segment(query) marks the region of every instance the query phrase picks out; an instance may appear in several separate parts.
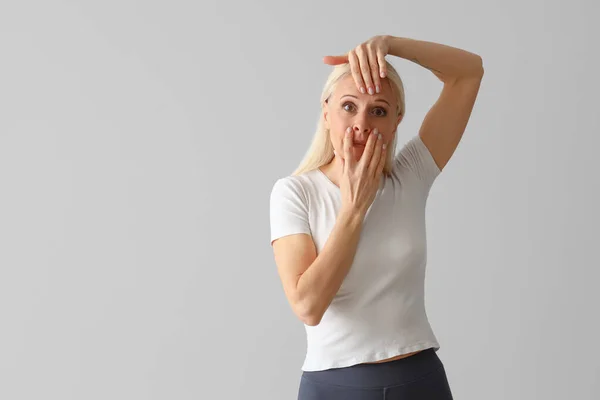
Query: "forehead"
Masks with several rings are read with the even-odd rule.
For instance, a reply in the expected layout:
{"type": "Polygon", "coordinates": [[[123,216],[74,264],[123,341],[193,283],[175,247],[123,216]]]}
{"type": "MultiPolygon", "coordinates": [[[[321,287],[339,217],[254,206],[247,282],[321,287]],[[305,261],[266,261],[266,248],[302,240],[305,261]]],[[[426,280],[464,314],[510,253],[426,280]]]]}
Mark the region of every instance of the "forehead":
{"type": "Polygon", "coordinates": [[[358,89],[352,75],[348,74],[339,80],[331,96],[337,100],[341,97],[348,94],[358,97],[359,101],[368,100],[375,98],[382,98],[386,100],[392,105],[396,102],[394,94],[391,87],[391,83],[388,78],[380,78],[381,85],[381,89],[380,93],[375,93],[374,95],[362,94],[358,89]]]}

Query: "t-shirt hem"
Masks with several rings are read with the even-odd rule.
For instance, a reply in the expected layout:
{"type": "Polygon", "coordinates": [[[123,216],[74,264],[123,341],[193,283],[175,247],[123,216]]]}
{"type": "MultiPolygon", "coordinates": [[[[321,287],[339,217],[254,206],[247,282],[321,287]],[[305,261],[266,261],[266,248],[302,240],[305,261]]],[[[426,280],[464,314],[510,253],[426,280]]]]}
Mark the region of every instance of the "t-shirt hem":
{"type": "Polygon", "coordinates": [[[412,345],[399,348],[389,349],[384,351],[372,352],[359,357],[352,357],[336,361],[337,362],[318,365],[310,365],[305,362],[301,369],[303,371],[317,371],[335,368],[340,368],[352,366],[358,364],[383,360],[394,357],[399,355],[406,354],[416,351],[424,350],[432,347],[437,352],[440,347],[439,343],[436,341],[428,341],[424,342],[420,342],[412,345]]]}

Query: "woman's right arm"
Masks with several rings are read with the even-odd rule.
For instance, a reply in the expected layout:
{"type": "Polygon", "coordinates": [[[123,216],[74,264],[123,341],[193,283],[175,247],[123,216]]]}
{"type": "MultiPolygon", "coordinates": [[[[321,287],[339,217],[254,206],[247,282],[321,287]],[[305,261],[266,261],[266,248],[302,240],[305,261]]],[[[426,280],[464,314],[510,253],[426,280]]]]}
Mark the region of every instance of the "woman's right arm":
{"type": "Polygon", "coordinates": [[[306,234],[295,234],[283,237],[272,242],[275,259],[286,296],[294,312],[303,323],[310,326],[317,325],[339,289],[353,262],[357,247],[364,217],[364,213],[348,209],[339,213],[335,224],[326,242],[318,256],[311,236],[306,234]]]}
{"type": "Polygon", "coordinates": [[[368,209],[375,197],[385,161],[385,146],[376,130],[370,135],[360,161],[356,161],[352,152],[353,141],[351,127],[346,132],[343,142],[345,156],[341,159],[343,171],[340,181],[340,188],[342,199],[342,206],[335,223],[321,252],[317,255],[311,236],[304,233],[285,236],[274,241],[273,248],[276,262],[286,295],[294,311],[305,324],[313,326],[318,324],[339,289],[353,262],[356,252],[364,218],[368,209]]]}

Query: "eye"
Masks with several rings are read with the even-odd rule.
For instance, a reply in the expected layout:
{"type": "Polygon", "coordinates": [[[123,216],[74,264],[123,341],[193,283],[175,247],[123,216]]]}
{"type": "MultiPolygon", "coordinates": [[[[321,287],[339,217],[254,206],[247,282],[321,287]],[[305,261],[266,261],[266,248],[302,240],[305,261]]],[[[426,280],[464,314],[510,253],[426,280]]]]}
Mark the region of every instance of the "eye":
{"type": "Polygon", "coordinates": [[[377,107],[373,110],[379,110],[380,112],[379,114],[375,114],[377,115],[375,116],[384,117],[387,115],[387,110],[381,107],[377,107]]]}
{"type": "MultiPolygon", "coordinates": [[[[375,107],[373,110],[375,116],[379,117],[383,117],[387,116],[387,111],[385,108],[381,107],[375,107]]],[[[350,112],[354,112],[355,110],[354,111],[355,105],[351,102],[345,102],[347,103],[343,103],[342,107],[345,111],[350,112]]]]}
{"type": "Polygon", "coordinates": [[[347,102],[343,104],[342,107],[345,111],[351,112],[352,110],[347,109],[347,106],[353,106],[351,107],[355,106],[350,102],[347,102]]]}

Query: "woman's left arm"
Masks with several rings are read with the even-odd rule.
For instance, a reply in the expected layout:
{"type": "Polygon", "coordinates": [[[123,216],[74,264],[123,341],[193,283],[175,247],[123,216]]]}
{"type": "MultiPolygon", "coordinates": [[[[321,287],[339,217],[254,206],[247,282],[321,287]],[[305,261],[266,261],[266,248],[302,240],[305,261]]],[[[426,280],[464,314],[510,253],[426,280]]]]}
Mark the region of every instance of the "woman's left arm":
{"type": "Polygon", "coordinates": [[[465,130],[473,108],[484,72],[482,58],[478,55],[456,48],[436,43],[386,35],[376,36],[361,44],[343,56],[326,56],[324,62],[331,65],[350,62],[352,74],[359,90],[363,93],[376,94],[379,90],[381,79],[387,75],[385,57],[388,53],[414,62],[428,69],[440,79],[444,85],[439,98],[427,113],[419,131],[419,135],[431,154],[440,170],[444,168],[456,149],[465,130]]]}
{"type": "Polygon", "coordinates": [[[419,132],[422,141],[426,145],[439,168],[443,169],[456,150],[468,123],[480,86],[484,72],[482,58],[478,55],[456,48],[441,44],[399,37],[387,36],[390,54],[412,61],[428,69],[443,82],[443,88],[438,99],[425,116],[419,132]]]}
{"type": "Polygon", "coordinates": [[[483,65],[482,58],[478,55],[458,48],[436,43],[400,37],[387,36],[386,39],[388,43],[388,54],[403,58],[412,61],[433,72],[442,82],[447,83],[462,78],[480,78],[483,74],[483,65]]]}

